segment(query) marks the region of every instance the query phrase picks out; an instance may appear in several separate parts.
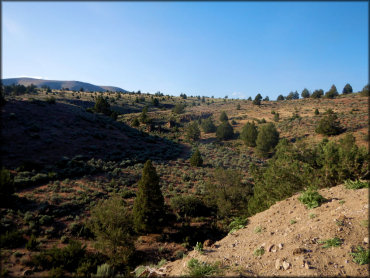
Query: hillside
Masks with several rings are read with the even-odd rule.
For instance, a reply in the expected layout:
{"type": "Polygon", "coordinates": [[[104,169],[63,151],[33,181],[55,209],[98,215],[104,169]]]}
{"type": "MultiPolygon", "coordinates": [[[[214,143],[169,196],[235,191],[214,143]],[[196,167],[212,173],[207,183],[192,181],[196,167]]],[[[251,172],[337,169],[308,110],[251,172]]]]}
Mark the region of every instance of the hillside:
{"type": "Polygon", "coordinates": [[[309,210],[305,208],[303,204],[298,201],[298,194],[275,204],[267,210],[250,217],[246,227],[235,232],[216,242],[211,247],[204,247],[203,255],[198,251],[191,251],[184,259],[172,262],[162,267],[167,276],[178,276],[187,274],[187,263],[193,258],[206,263],[218,263],[223,275],[228,276],[326,276],[369,276],[368,265],[359,265],[353,262],[350,254],[358,244],[368,250],[369,239],[368,228],[369,197],[368,189],[353,190],[347,189],[342,185],[327,189],[323,189],[319,191],[328,201],[317,208],[309,210]],[[342,245],[338,247],[323,248],[321,241],[334,238],[338,236],[342,241],[342,245]],[[263,246],[266,253],[260,256],[254,256],[255,250],[263,246]]]}
{"type": "Polygon", "coordinates": [[[19,77],[21,78],[12,78],[2,79],[2,84],[5,85],[13,85],[11,84],[28,86],[32,84],[40,88],[44,86],[47,86],[55,90],[60,90],[64,88],[68,88],[70,90],[75,91],[79,91],[82,87],[84,91],[88,91],[92,92],[93,91],[102,92],[106,91],[123,92],[128,92],[122,88],[111,86],[101,86],[79,81],[69,81],[49,80],[30,78],[19,77]]]}

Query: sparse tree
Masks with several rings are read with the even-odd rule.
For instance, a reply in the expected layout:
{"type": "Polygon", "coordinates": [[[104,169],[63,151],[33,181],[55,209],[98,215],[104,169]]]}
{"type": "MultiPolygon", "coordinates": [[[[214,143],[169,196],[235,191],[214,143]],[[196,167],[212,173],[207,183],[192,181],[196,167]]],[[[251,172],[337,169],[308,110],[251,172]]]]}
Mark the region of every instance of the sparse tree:
{"type": "Polygon", "coordinates": [[[134,202],[133,210],[134,224],[135,230],[138,232],[152,232],[157,230],[163,223],[165,214],[164,207],[164,198],[161,191],[159,183],[159,178],[150,160],[145,163],[143,171],[142,176],[138,184],[138,189],[136,198],[134,202]]]}
{"type": "Polygon", "coordinates": [[[339,94],[335,85],[332,85],[329,91],[325,93],[325,97],[328,98],[332,99],[338,96],[339,94]]]}
{"type": "Polygon", "coordinates": [[[261,104],[262,97],[261,94],[257,94],[254,100],[253,99],[253,104],[256,105],[260,106],[261,104]]]}
{"type": "Polygon", "coordinates": [[[280,94],[277,98],[277,101],[281,101],[285,99],[284,96],[280,94]]]}
{"type": "Polygon", "coordinates": [[[324,95],[324,91],[322,89],[318,89],[316,90],[311,94],[311,98],[320,98],[324,95]]]}
{"type": "Polygon", "coordinates": [[[145,106],[142,111],[142,112],[139,117],[139,120],[140,122],[145,124],[150,122],[150,120],[147,114],[148,112],[148,108],[149,107],[145,106]]]}

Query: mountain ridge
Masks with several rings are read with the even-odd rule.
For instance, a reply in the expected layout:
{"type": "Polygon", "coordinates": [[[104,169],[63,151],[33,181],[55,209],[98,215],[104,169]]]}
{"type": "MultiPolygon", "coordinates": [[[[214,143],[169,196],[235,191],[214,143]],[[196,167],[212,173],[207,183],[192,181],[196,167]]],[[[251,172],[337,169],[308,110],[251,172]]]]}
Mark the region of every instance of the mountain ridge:
{"type": "Polygon", "coordinates": [[[19,77],[15,78],[6,78],[1,80],[3,85],[13,85],[11,84],[28,86],[32,84],[38,87],[47,86],[51,88],[51,89],[60,90],[64,88],[67,88],[71,90],[79,90],[82,88],[86,91],[96,91],[101,92],[105,91],[124,92],[129,92],[121,88],[113,86],[97,85],[85,82],[72,80],[73,81],[53,80],[41,79],[25,77],[19,77]]]}

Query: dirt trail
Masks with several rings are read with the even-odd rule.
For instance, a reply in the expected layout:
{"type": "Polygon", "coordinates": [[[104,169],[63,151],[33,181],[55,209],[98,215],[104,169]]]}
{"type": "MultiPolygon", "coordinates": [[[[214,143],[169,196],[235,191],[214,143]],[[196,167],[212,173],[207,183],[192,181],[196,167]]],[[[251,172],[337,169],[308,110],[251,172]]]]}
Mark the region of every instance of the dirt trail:
{"type": "Polygon", "coordinates": [[[353,276],[369,276],[368,265],[359,265],[353,262],[349,253],[353,251],[355,246],[361,245],[365,249],[369,248],[368,243],[369,239],[368,228],[368,189],[352,190],[347,189],[342,185],[334,187],[323,189],[318,192],[329,200],[317,208],[308,210],[298,200],[298,194],[274,205],[269,209],[250,218],[247,226],[227,236],[204,250],[203,255],[196,251],[192,251],[183,259],[168,263],[165,267],[166,276],[174,276],[187,275],[187,262],[192,258],[209,263],[219,263],[224,270],[223,275],[228,276],[248,275],[255,276],[340,276],[348,275],[353,276]],[[342,245],[338,247],[323,248],[322,240],[331,239],[338,236],[342,241],[342,245]],[[258,257],[253,254],[255,250],[264,246],[265,253],[258,257]]]}

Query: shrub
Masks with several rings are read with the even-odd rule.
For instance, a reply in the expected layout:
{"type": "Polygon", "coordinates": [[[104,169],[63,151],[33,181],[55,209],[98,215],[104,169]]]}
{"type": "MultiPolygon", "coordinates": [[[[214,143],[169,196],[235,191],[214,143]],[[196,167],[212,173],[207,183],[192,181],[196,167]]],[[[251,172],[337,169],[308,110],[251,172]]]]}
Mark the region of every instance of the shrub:
{"type": "Polygon", "coordinates": [[[353,258],[353,262],[354,262],[361,265],[365,264],[369,264],[370,260],[370,250],[365,250],[363,247],[359,246],[358,245],[355,251],[350,253],[350,254],[353,258]]]}
{"type": "Polygon", "coordinates": [[[98,96],[95,103],[94,107],[94,111],[100,113],[102,113],[106,115],[110,115],[111,114],[110,105],[107,99],[102,97],[103,96],[98,96]]]}
{"type": "Polygon", "coordinates": [[[26,244],[26,246],[25,246],[27,250],[29,250],[33,251],[38,250],[39,243],[35,236],[33,235],[31,235],[31,237],[26,244]]]}
{"type": "Polygon", "coordinates": [[[176,104],[172,111],[174,111],[172,112],[176,114],[180,114],[184,113],[186,105],[181,103],[177,103],[179,104],[176,104]]]}
{"type": "Polygon", "coordinates": [[[337,115],[333,112],[330,112],[322,118],[319,122],[315,130],[315,132],[321,134],[329,136],[340,134],[342,132],[342,128],[340,126],[337,115]]]}
{"type": "Polygon", "coordinates": [[[201,255],[203,252],[203,244],[200,242],[196,242],[196,244],[194,248],[194,250],[200,253],[201,255]]]}
{"type": "Polygon", "coordinates": [[[357,180],[356,181],[346,180],[345,183],[345,187],[348,189],[356,189],[369,188],[369,182],[357,180]]]}
{"type": "Polygon", "coordinates": [[[279,113],[275,113],[274,117],[274,121],[277,122],[279,122],[280,118],[280,117],[279,113]]]}
{"type": "Polygon", "coordinates": [[[279,95],[277,98],[277,101],[281,101],[285,99],[283,95],[279,95]]]}
{"type": "Polygon", "coordinates": [[[203,165],[203,160],[200,153],[198,147],[193,153],[190,159],[190,163],[192,166],[199,167],[203,165]]]}
{"type": "Polygon", "coordinates": [[[149,123],[150,121],[150,120],[147,114],[148,112],[148,108],[146,105],[142,110],[142,112],[139,117],[139,121],[144,124],[149,123]]]}
{"type": "Polygon", "coordinates": [[[320,114],[318,109],[316,108],[314,112],[315,115],[319,115],[320,114]]]}
{"type": "Polygon", "coordinates": [[[262,97],[261,94],[257,94],[254,100],[253,101],[253,105],[257,105],[260,106],[261,104],[262,97]]]}
{"type": "Polygon", "coordinates": [[[15,248],[19,247],[24,244],[25,240],[23,237],[22,233],[19,231],[13,230],[15,231],[6,231],[5,234],[1,234],[0,237],[0,248],[15,248]]]}
{"type": "Polygon", "coordinates": [[[222,111],[220,115],[220,118],[219,118],[221,122],[225,122],[228,121],[228,117],[225,111],[222,111]]]}
{"type": "Polygon", "coordinates": [[[255,255],[253,256],[262,256],[265,252],[265,251],[264,247],[260,247],[260,248],[255,249],[253,254],[255,255]]]}
{"type": "Polygon", "coordinates": [[[239,217],[234,217],[232,222],[228,225],[229,234],[234,232],[245,227],[247,225],[248,221],[248,219],[247,218],[239,217]]]}
{"type": "Polygon", "coordinates": [[[225,140],[232,139],[234,135],[233,127],[230,125],[228,121],[224,121],[220,126],[219,125],[216,131],[216,137],[220,140],[225,140]]]}
{"type": "Polygon", "coordinates": [[[212,117],[210,117],[204,120],[202,120],[201,125],[201,127],[205,133],[212,133],[216,131],[216,127],[213,122],[212,117]]]}
{"type": "Polygon", "coordinates": [[[316,190],[311,187],[308,188],[308,189],[301,194],[298,198],[298,200],[306,206],[306,208],[310,209],[318,207],[325,201],[325,198],[318,193],[317,190],[316,190]]]}
{"type": "Polygon", "coordinates": [[[188,269],[188,273],[187,274],[192,277],[202,277],[211,275],[215,275],[219,273],[220,273],[219,267],[218,266],[214,264],[210,264],[203,262],[196,260],[198,259],[193,258],[191,259],[190,259],[187,265],[188,269]]]}
{"type": "Polygon", "coordinates": [[[258,134],[257,126],[256,126],[254,122],[250,123],[251,122],[247,122],[244,126],[243,128],[240,136],[243,141],[247,146],[254,147],[256,146],[256,141],[258,134]]]}
{"type": "Polygon", "coordinates": [[[52,96],[47,98],[46,97],[45,101],[50,104],[55,104],[56,102],[56,101],[55,97],[52,96]]]}
{"type": "Polygon", "coordinates": [[[190,195],[184,196],[179,196],[173,197],[170,201],[171,206],[173,210],[181,216],[184,217],[191,217],[206,216],[209,214],[209,210],[205,205],[202,200],[201,200],[195,196],[190,195]]]}
{"type": "Polygon", "coordinates": [[[195,141],[200,139],[200,130],[198,125],[196,121],[195,121],[191,123],[190,123],[187,128],[186,130],[186,134],[185,136],[187,140],[191,141],[195,141]]]}
{"type": "Polygon", "coordinates": [[[262,156],[266,156],[271,150],[275,148],[279,141],[279,133],[276,129],[275,125],[272,123],[268,123],[266,124],[265,124],[260,127],[256,141],[256,146],[258,151],[262,156]]]}
{"type": "Polygon", "coordinates": [[[132,126],[137,127],[140,125],[139,119],[136,117],[135,117],[132,122],[132,126]]]}
{"type": "Polygon", "coordinates": [[[334,237],[334,238],[321,241],[319,242],[325,245],[322,246],[323,248],[338,247],[342,245],[342,240],[340,238],[336,237],[334,237]]]}
{"type": "Polygon", "coordinates": [[[364,96],[370,96],[369,91],[369,84],[365,86],[364,87],[361,92],[361,95],[364,96]]]}
{"type": "Polygon", "coordinates": [[[114,277],[115,271],[114,267],[113,267],[110,265],[105,263],[97,267],[97,270],[96,275],[92,276],[95,277],[103,277],[105,278],[114,277]]]}
{"type": "Polygon", "coordinates": [[[135,230],[139,232],[147,232],[154,231],[163,223],[164,219],[164,199],[162,193],[160,189],[159,180],[157,173],[150,160],[145,163],[143,170],[142,177],[138,184],[137,196],[135,200],[133,210],[134,222],[135,230]]]}
{"type": "Polygon", "coordinates": [[[110,261],[113,265],[126,264],[132,253],[134,248],[131,228],[132,224],[131,216],[124,205],[123,200],[117,196],[113,196],[112,198],[101,202],[91,211],[90,227],[96,237],[96,247],[101,250],[110,257],[110,261]]]}

